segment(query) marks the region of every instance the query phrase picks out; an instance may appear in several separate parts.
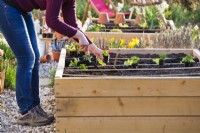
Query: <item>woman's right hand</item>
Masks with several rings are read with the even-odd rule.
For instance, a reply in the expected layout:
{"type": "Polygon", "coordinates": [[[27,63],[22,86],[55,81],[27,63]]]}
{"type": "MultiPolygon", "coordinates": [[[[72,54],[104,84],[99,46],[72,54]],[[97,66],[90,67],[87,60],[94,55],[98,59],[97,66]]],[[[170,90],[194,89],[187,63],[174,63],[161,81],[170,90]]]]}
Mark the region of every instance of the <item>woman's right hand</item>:
{"type": "Polygon", "coordinates": [[[79,45],[82,50],[87,54],[89,53],[89,51],[93,53],[97,58],[103,59],[102,50],[98,48],[95,44],[92,43],[92,44],[89,43],[86,37],[82,32],[78,30],[77,32],[73,37],[73,38],[77,38],[79,41],[79,45]]]}

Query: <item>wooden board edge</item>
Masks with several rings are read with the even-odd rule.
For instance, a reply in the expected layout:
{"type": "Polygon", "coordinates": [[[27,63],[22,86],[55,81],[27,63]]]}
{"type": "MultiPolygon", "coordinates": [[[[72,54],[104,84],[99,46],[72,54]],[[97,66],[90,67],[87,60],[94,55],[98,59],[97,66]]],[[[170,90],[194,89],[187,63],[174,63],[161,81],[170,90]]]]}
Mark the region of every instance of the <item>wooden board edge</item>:
{"type": "Polygon", "coordinates": [[[65,64],[66,51],[67,50],[63,48],[61,51],[61,52],[60,56],[59,61],[56,72],[55,79],[60,78],[62,78],[62,75],[64,70],[65,64]]]}
{"type": "Polygon", "coordinates": [[[193,56],[198,58],[200,61],[200,51],[197,49],[193,49],[193,56]]]}
{"type": "Polygon", "coordinates": [[[128,48],[124,49],[126,48],[122,49],[124,48],[113,48],[108,50],[110,51],[108,52],[115,53],[124,54],[122,53],[133,54],[131,53],[136,54],[173,54],[173,53],[175,54],[182,53],[190,55],[193,55],[193,49],[172,49],[156,48],[136,48],[132,49],[128,48]]]}
{"type": "Polygon", "coordinates": [[[56,132],[59,133],[68,133],[66,132],[73,133],[116,133],[114,132],[121,133],[129,133],[133,132],[140,133],[189,133],[199,133],[200,127],[200,118],[198,117],[57,117],[56,122],[56,132]]]}

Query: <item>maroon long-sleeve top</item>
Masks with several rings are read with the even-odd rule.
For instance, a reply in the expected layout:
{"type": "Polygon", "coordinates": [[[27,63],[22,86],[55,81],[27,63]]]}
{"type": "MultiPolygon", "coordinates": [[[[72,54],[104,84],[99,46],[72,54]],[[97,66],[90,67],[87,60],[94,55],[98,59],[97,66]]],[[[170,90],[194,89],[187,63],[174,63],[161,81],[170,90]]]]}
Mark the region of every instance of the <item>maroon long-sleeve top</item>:
{"type": "Polygon", "coordinates": [[[77,31],[78,26],[76,21],[75,0],[16,0],[16,1],[18,5],[23,11],[28,12],[33,10],[34,9],[46,10],[46,22],[49,27],[54,30],[66,36],[71,37],[75,35],[77,31]],[[59,14],[60,10],[62,10],[64,21],[65,22],[61,22],[59,19],[59,14]]]}

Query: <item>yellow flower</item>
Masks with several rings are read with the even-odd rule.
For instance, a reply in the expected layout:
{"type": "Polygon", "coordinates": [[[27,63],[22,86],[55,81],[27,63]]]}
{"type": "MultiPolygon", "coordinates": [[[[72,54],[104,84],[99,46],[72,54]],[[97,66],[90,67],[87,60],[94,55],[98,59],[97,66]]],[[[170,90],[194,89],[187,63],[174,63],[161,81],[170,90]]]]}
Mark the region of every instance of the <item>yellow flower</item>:
{"type": "Polygon", "coordinates": [[[112,38],[111,38],[110,42],[113,43],[114,43],[115,39],[114,37],[112,38]]]}
{"type": "Polygon", "coordinates": [[[125,41],[123,40],[125,39],[120,39],[120,47],[123,47],[125,41]]]}
{"type": "Polygon", "coordinates": [[[129,42],[128,47],[130,48],[134,48],[134,46],[135,46],[133,42],[129,42]]]}
{"type": "Polygon", "coordinates": [[[132,42],[136,45],[138,45],[140,41],[139,40],[138,38],[134,38],[136,39],[132,39],[132,42]]]}

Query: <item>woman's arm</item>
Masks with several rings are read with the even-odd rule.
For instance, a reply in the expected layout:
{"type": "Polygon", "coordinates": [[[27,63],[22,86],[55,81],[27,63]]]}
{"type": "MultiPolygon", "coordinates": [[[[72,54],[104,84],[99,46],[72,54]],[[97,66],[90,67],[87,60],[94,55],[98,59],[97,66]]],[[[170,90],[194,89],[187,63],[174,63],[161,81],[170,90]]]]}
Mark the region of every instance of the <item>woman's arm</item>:
{"type": "Polygon", "coordinates": [[[54,30],[68,37],[72,37],[77,33],[77,29],[72,26],[71,26],[68,24],[60,21],[59,18],[59,14],[61,7],[63,3],[63,0],[47,0],[46,11],[46,22],[49,27],[54,30]]]}
{"type": "MultiPolygon", "coordinates": [[[[64,3],[62,5],[62,10],[64,22],[69,25],[81,31],[87,39],[87,41],[90,43],[88,44],[92,44],[91,40],[80,30],[77,23],[76,10],[76,0],[64,0],[64,3]]],[[[78,41],[76,38],[75,40],[78,42],[78,41]]]]}

